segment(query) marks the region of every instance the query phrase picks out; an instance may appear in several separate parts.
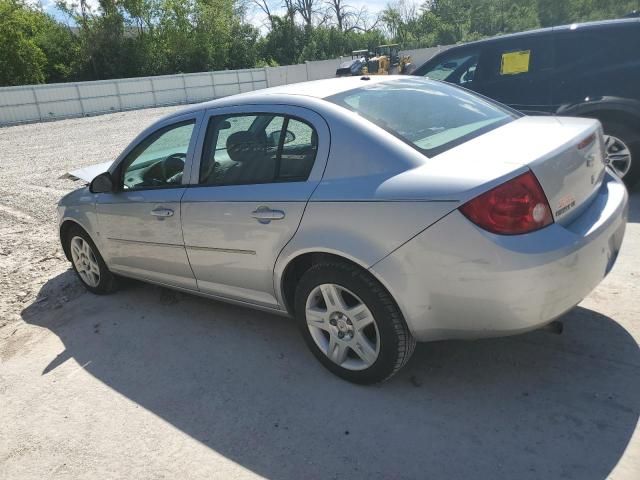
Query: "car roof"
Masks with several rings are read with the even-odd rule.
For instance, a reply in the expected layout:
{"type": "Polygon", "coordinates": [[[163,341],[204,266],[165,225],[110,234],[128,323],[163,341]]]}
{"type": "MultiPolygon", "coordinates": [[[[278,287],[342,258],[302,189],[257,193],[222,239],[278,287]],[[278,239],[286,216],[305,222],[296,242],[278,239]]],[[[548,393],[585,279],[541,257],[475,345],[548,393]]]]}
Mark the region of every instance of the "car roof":
{"type": "Polygon", "coordinates": [[[189,106],[164,118],[174,117],[197,111],[223,107],[251,104],[258,100],[262,103],[271,96],[281,102],[283,97],[288,97],[292,105],[302,105],[306,103],[304,98],[323,99],[347,91],[368,85],[385,82],[391,82],[405,78],[406,76],[395,75],[358,76],[334,78],[303,82],[272,87],[233,95],[189,106]]]}
{"type": "Polygon", "coordinates": [[[491,42],[500,41],[531,36],[535,36],[569,30],[592,30],[605,29],[620,25],[627,25],[640,24],[640,18],[622,18],[620,19],[606,20],[571,24],[542,28],[507,34],[499,35],[462,44],[453,46],[452,49],[466,47],[476,45],[480,45],[491,42]]]}
{"type": "Polygon", "coordinates": [[[400,76],[361,75],[363,76],[357,76],[334,78],[303,82],[285,85],[254,91],[239,95],[234,97],[238,98],[242,96],[251,97],[258,95],[269,95],[274,94],[283,95],[303,95],[321,99],[341,93],[350,90],[372,84],[388,81],[393,81],[403,78],[400,76]]]}

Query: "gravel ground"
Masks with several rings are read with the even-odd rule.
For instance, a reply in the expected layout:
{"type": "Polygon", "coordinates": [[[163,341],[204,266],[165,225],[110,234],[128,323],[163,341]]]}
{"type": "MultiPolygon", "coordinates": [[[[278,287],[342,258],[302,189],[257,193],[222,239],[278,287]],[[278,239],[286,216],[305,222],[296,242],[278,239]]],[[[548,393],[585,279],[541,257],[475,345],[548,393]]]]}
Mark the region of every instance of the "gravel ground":
{"type": "Polygon", "coordinates": [[[560,336],[541,331],[511,338],[470,342],[442,342],[419,345],[414,357],[401,373],[383,386],[359,387],[341,381],[326,372],[308,353],[290,320],[132,282],[113,296],[98,297],[85,293],[71,272],[58,243],[55,206],[59,198],[79,184],[57,178],[68,170],[113,159],[140,130],[172,107],[0,129],[0,431],[0,478],[427,478],[640,479],[640,348],[640,192],[633,193],[629,226],[619,261],[611,274],[582,304],[564,317],[565,332],[560,336]]]}
{"type": "MultiPolygon", "coordinates": [[[[0,326],[19,320],[23,306],[33,301],[47,279],[66,270],[68,266],[57,238],[55,206],[60,198],[80,184],[58,178],[70,170],[114,159],[141,130],[162,116],[180,107],[141,110],[100,116],[17,126],[0,129],[0,288],[3,293],[0,297],[0,326]]],[[[78,286],[74,283],[63,299],[78,294],[78,286]]],[[[52,302],[61,302],[60,298],[51,298],[52,302]]]]}

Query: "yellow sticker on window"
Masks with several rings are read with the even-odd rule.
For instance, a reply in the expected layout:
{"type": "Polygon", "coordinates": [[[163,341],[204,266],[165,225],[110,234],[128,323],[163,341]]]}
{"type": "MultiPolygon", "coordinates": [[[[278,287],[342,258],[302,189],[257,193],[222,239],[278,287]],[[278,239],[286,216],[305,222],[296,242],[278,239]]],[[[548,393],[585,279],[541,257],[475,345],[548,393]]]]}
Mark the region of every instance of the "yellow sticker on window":
{"type": "Polygon", "coordinates": [[[503,53],[502,56],[500,75],[509,75],[529,72],[530,58],[531,50],[526,50],[524,51],[519,51],[503,53]]]}

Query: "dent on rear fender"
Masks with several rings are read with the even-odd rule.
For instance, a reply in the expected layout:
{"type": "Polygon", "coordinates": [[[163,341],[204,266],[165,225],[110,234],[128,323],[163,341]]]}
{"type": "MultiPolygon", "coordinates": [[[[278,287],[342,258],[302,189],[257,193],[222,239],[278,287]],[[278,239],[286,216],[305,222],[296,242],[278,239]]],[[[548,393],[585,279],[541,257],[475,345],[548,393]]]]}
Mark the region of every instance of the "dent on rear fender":
{"type": "Polygon", "coordinates": [[[491,234],[473,225],[459,211],[455,211],[386,257],[370,269],[385,285],[396,300],[411,331],[418,340],[432,340],[448,338],[472,338],[519,333],[546,323],[576,305],[597,285],[611,268],[621,245],[625,224],[625,212],[628,205],[627,193],[618,179],[612,179],[604,185],[601,196],[591,204],[592,212],[585,213],[579,222],[568,228],[555,224],[528,234],[516,236],[502,236],[491,234]]]}
{"type": "Polygon", "coordinates": [[[274,272],[275,291],[282,302],[281,282],[283,273],[287,265],[301,254],[314,252],[329,253],[343,257],[367,269],[437,221],[458,206],[458,202],[309,202],[297,232],[279,255],[274,272]]]}

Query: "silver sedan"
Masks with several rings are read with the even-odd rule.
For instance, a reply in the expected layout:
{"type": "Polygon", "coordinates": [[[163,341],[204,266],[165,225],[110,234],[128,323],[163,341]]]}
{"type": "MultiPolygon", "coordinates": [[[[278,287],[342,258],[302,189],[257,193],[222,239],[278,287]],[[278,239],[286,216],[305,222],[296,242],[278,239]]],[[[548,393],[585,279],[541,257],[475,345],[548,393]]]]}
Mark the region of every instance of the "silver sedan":
{"type": "Polygon", "coordinates": [[[131,277],[196,294],[295,317],[308,347],[324,366],[344,379],[360,383],[379,382],[391,376],[409,360],[417,341],[474,338],[515,334],[544,326],[580,302],[614,266],[626,226],[627,192],[621,181],[607,168],[601,125],[592,119],[523,116],[501,105],[460,88],[422,78],[381,76],[324,80],[263,90],[192,106],[163,119],[141,133],[103,173],[75,172],[91,184],[64,197],[59,204],[60,236],[65,253],[87,289],[98,294],[113,291],[120,276],[131,277]]]}

